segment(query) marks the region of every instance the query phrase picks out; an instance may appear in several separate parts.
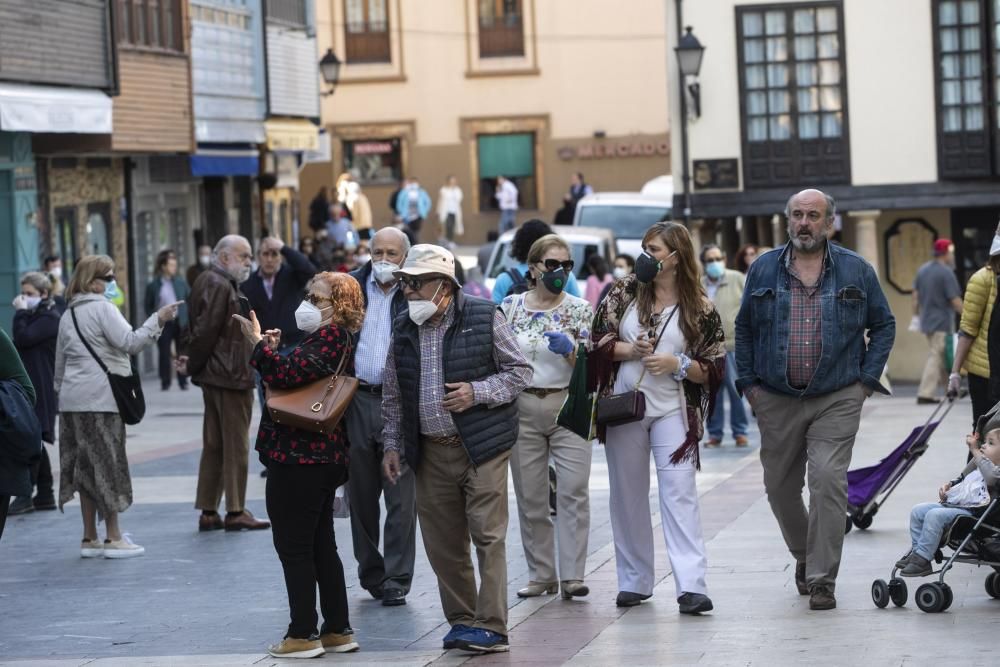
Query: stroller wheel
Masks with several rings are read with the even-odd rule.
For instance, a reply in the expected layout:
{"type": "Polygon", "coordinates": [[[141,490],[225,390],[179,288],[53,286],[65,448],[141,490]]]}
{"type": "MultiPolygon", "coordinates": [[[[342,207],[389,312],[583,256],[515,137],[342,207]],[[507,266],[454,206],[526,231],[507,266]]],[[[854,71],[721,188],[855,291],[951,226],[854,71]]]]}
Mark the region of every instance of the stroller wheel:
{"type": "Polygon", "coordinates": [[[855,526],[862,530],[868,529],[871,525],[873,521],[872,515],[866,514],[861,514],[853,518],[853,522],[855,526]]]}
{"type": "Polygon", "coordinates": [[[953,601],[953,592],[949,585],[945,583],[939,583],[938,586],[942,591],[944,595],[944,599],[943,604],[941,611],[947,610],[951,605],[953,601]]]}
{"type": "Polygon", "coordinates": [[[886,608],[890,600],[889,593],[889,587],[885,581],[881,579],[876,579],[872,584],[871,589],[871,593],[873,601],[876,607],[881,608],[886,608]]]}
{"type": "Polygon", "coordinates": [[[899,577],[891,579],[888,585],[888,592],[891,600],[895,606],[902,607],[907,603],[908,593],[905,581],[899,577]]]}
{"type": "Polygon", "coordinates": [[[993,598],[1000,598],[1000,575],[996,572],[992,572],[986,577],[985,588],[987,593],[993,598]]]}
{"type": "Polygon", "coordinates": [[[944,609],[945,597],[945,592],[937,582],[932,582],[920,586],[916,591],[915,600],[918,607],[923,611],[927,613],[936,613],[940,612],[944,609]]]}
{"type": "Polygon", "coordinates": [[[845,531],[845,535],[849,533],[853,527],[853,520],[851,516],[847,514],[846,518],[845,531]]]}

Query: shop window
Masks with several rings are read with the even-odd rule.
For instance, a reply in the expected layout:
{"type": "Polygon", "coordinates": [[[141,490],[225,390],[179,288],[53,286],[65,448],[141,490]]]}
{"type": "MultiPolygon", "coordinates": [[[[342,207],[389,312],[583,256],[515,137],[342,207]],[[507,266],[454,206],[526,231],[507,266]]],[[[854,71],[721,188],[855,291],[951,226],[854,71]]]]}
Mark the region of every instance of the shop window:
{"type": "Polygon", "coordinates": [[[391,63],[391,48],[387,0],[345,0],[345,47],[347,63],[391,63]]]}
{"type": "Polygon", "coordinates": [[[75,207],[59,207],[54,210],[54,219],[57,239],[58,252],[63,261],[64,269],[64,275],[69,276],[74,269],[77,259],[75,236],[77,211],[75,207]]]}
{"type": "Polygon", "coordinates": [[[111,256],[110,225],[110,203],[96,203],[87,205],[87,222],[85,227],[86,239],[86,250],[87,254],[95,255],[100,254],[111,256]]]}
{"type": "Polygon", "coordinates": [[[402,179],[402,159],[401,140],[398,138],[343,141],[343,156],[344,170],[350,173],[361,185],[395,184],[402,179]]]}
{"type": "Polygon", "coordinates": [[[842,7],[840,2],[824,2],[807,5],[737,7],[737,20],[744,163],[744,182],[747,187],[764,187],[795,184],[804,181],[819,183],[846,183],[850,181],[845,66],[843,43],[842,7]]]}
{"type": "Polygon", "coordinates": [[[76,157],[55,157],[50,159],[50,167],[53,169],[75,169],[78,165],[78,161],[76,157]]]}
{"type": "Polygon", "coordinates": [[[535,154],[535,133],[516,133],[514,134],[482,134],[477,136],[477,147],[479,171],[479,193],[480,211],[498,210],[499,206],[495,194],[497,176],[503,176],[515,184],[519,192],[518,204],[520,209],[537,209],[537,188],[535,154]]]}
{"type": "Polygon", "coordinates": [[[117,32],[119,44],[175,51],[183,51],[183,39],[180,32],[181,24],[181,0],[117,0],[117,32]]]}
{"type": "Polygon", "coordinates": [[[519,56],[524,56],[524,33],[522,0],[478,0],[478,11],[479,52],[481,58],[519,56]]]}

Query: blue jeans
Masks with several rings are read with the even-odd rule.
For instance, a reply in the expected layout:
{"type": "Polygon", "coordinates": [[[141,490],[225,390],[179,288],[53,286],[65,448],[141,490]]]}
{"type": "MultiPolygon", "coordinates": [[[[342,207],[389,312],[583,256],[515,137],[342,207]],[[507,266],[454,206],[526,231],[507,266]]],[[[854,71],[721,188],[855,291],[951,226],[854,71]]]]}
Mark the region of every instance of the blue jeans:
{"type": "Polygon", "coordinates": [[[960,516],[973,516],[968,509],[953,507],[946,507],[938,503],[921,503],[912,508],[910,518],[910,528],[912,548],[915,553],[928,560],[932,560],[934,553],[938,548],[944,532],[954,519],[960,516]]]}
{"type": "Polygon", "coordinates": [[[727,352],[725,374],[717,393],[714,409],[707,422],[707,428],[710,438],[721,440],[724,432],[725,419],[724,396],[728,395],[730,407],[730,423],[733,436],[746,436],[748,432],[748,419],[746,409],[741,396],[738,394],[735,382],[736,374],[735,356],[733,352],[727,352]]]}
{"type": "Polygon", "coordinates": [[[516,225],[516,221],[517,209],[501,209],[499,224],[499,231],[501,235],[506,231],[514,229],[516,225]]]}

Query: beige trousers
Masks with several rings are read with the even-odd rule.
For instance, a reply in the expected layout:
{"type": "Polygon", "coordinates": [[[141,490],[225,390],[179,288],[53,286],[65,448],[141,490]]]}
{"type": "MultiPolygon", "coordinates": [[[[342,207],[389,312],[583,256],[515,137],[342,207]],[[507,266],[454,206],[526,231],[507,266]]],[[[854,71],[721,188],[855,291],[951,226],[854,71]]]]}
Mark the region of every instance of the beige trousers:
{"type": "Polygon", "coordinates": [[[448,623],[480,627],[507,636],[507,571],[505,541],[508,523],[507,468],[510,452],[504,453],[474,468],[463,445],[448,446],[424,440],[421,444],[421,457],[416,474],[416,503],[422,537],[429,562],[437,577],[442,607],[448,623]],[[481,580],[478,591],[469,547],[470,538],[476,549],[481,580]]]}
{"type": "Polygon", "coordinates": [[[754,404],[761,436],[761,459],[767,496],[789,551],[796,561],[806,563],[806,579],[809,585],[834,585],[839,570],[844,534],[847,499],[847,472],[866,394],[862,383],[856,383],[830,393],[802,399],[760,389],[754,404]],[[805,506],[802,493],[807,476],[809,487],[809,510],[805,506]]]}
{"type": "Polygon", "coordinates": [[[930,348],[927,360],[925,364],[917,394],[920,398],[935,398],[938,388],[947,383],[948,368],[946,370],[944,356],[947,334],[943,332],[935,332],[926,336],[930,348]]]}
{"type": "Polygon", "coordinates": [[[566,398],[566,390],[542,398],[523,392],[519,398],[519,437],[510,459],[510,465],[517,502],[522,542],[531,581],[549,583],[560,581],[584,579],[590,523],[589,486],[592,453],[591,444],[565,428],[556,425],[556,418],[566,398]],[[555,526],[550,515],[548,469],[550,457],[555,469],[557,484],[555,526]],[[556,568],[557,545],[558,549],[558,574],[556,568]]]}
{"type": "Polygon", "coordinates": [[[200,464],[195,507],[200,510],[217,511],[224,490],[226,499],[226,510],[231,513],[245,510],[245,504],[248,468],[249,442],[248,438],[253,404],[253,390],[232,390],[202,385],[202,391],[205,410],[203,424],[203,448],[200,464]]]}

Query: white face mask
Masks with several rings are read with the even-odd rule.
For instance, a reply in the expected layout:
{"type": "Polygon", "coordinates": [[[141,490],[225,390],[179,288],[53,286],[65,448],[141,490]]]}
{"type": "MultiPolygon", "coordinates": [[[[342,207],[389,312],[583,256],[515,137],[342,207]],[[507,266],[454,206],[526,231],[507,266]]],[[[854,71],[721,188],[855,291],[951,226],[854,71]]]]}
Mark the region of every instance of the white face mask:
{"type": "Polygon", "coordinates": [[[410,319],[418,326],[422,325],[437,313],[438,305],[435,301],[441,288],[443,281],[441,281],[431,300],[414,300],[408,302],[409,312],[410,319]]]}
{"type": "Polygon", "coordinates": [[[355,260],[358,265],[363,265],[367,263],[372,257],[368,254],[362,255],[357,255],[355,260]]]}
{"type": "Polygon", "coordinates": [[[61,279],[62,275],[62,266],[56,266],[51,268],[49,272],[51,276],[57,279],[61,279]]]}
{"type": "Polygon", "coordinates": [[[628,274],[628,270],[624,267],[615,267],[613,270],[613,277],[618,280],[625,278],[628,274]]]}
{"type": "Polygon", "coordinates": [[[382,261],[374,262],[372,269],[376,281],[384,285],[393,282],[395,279],[393,272],[399,270],[399,265],[388,261],[382,261]]]}
{"type": "Polygon", "coordinates": [[[305,333],[311,333],[317,330],[322,323],[323,319],[322,310],[310,302],[304,300],[295,311],[296,326],[305,333]]]}
{"type": "Polygon", "coordinates": [[[208,268],[211,263],[211,255],[200,255],[199,258],[199,264],[204,268],[208,268]]]}
{"type": "Polygon", "coordinates": [[[38,306],[41,301],[41,296],[25,296],[24,298],[27,309],[32,310],[38,306]]]}
{"type": "Polygon", "coordinates": [[[1000,234],[996,234],[994,238],[991,245],[989,255],[991,257],[998,255],[1000,255],[1000,234]]]}

